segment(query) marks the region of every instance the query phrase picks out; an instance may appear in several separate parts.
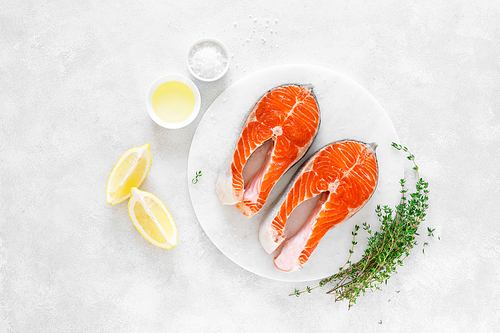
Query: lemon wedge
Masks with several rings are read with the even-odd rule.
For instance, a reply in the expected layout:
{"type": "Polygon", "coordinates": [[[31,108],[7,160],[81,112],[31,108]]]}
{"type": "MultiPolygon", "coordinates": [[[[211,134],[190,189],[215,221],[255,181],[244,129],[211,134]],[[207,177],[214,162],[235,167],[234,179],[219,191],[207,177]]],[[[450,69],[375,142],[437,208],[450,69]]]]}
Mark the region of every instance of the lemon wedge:
{"type": "Polygon", "coordinates": [[[125,200],[130,197],[132,187],[139,187],[145,179],[152,165],[149,143],[145,145],[133,148],[124,153],[118,160],[112,170],[108,179],[106,187],[106,199],[109,204],[114,205],[124,201],[125,200]]]}
{"type": "Polygon", "coordinates": [[[171,249],[177,245],[177,229],[172,216],[162,201],[152,194],[133,187],[131,190],[132,195],[128,204],[128,212],[130,218],[141,235],[154,245],[167,249],[171,249]]]}

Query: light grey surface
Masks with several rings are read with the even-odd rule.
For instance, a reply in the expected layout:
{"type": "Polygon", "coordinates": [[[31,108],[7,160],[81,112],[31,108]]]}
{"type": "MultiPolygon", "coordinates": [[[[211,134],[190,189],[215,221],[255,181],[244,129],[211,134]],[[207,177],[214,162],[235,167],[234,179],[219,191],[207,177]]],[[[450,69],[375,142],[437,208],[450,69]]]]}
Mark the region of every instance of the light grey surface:
{"type": "Polygon", "coordinates": [[[500,237],[498,175],[500,135],[500,3],[496,1],[323,1],[319,2],[253,1],[241,6],[229,1],[89,1],[6,1],[0,5],[0,332],[145,332],[149,331],[266,332],[280,331],[355,332],[495,332],[500,323],[498,310],[500,237]],[[187,187],[187,160],[191,140],[201,116],[220,93],[232,83],[257,70],[282,63],[307,63],[337,70],[363,85],[384,107],[394,123],[402,143],[411,148],[431,189],[429,214],[418,245],[383,291],[365,295],[351,310],[320,291],[298,298],[286,296],[296,288],[304,288],[306,284],[277,282],[249,273],[226,258],[205,235],[192,210],[187,187]],[[203,100],[200,117],[183,130],[166,130],[153,123],[147,114],[144,101],[148,86],[159,76],[170,73],[188,74],[185,58],[188,47],[196,39],[208,36],[222,39],[233,55],[228,75],[214,83],[197,82],[203,100]],[[125,203],[110,207],[105,201],[105,183],[113,165],[123,151],[150,142],[153,166],[141,189],[152,192],[165,202],[178,223],[179,245],[171,251],[153,247],[138,234],[128,217],[125,203]],[[425,238],[427,226],[435,227],[441,240],[425,238]],[[420,251],[427,240],[425,255],[420,251]]]}

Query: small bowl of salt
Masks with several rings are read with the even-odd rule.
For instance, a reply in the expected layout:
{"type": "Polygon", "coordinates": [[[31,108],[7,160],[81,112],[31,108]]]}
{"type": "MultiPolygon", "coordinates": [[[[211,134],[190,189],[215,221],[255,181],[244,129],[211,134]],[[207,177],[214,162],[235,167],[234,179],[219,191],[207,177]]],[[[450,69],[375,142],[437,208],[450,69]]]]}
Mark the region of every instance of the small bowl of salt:
{"type": "Polygon", "coordinates": [[[205,82],[211,82],[220,79],[228,71],[230,59],[228,48],[219,40],[212,38],[204,38],[193,43],[189,49],[187,57],[188,66],[189,70],[194,77],[205,82]]]}

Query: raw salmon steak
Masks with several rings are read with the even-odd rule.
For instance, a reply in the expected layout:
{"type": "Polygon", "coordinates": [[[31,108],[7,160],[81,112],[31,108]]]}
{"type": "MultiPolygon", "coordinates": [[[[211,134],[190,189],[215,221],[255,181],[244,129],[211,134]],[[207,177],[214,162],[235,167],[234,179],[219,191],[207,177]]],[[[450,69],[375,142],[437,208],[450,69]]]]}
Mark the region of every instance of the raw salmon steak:
{"type": "Polygon", "coordinates": [[[301,203],[308,199],[319,196],[319,200],[302,227],[296,234],[285,242],[280,254],[275,258],[274,263],[277,268],[283,271],[292,271],[301,269],[328,230],[347,220],[360,210],[374,193],[378,180],[378,165],[375,153],[376,143],[367,144],[357,141],[346,140],[329,144],[319,150],[303,165],[261,225],[259,233],[259,237],[262,247],[269,253],[274,252],[283,242],[286,238],[284,232],[287,221],[293,210],[301,203]]]}
{"type": "Polygon", "coordinates": [[[241,130],[232,159],[228,167],[219,174],[216,186],[221,203],[229,205],[235,205],[247,217],[251,217],[261,209],[265,203],[272,188],[285,172],[299,160],[307,151],[318,131],[320,122],[320,116],[319,107],[310,85],[303,85],[289,84],[272,89],[259,99],[250,112],[241,130]],[[273,143],[267,152],[265,160],[261,168],[248,182],[244,184],[243,171],[245,165],[253,152],[269,140],[273,143]]]}

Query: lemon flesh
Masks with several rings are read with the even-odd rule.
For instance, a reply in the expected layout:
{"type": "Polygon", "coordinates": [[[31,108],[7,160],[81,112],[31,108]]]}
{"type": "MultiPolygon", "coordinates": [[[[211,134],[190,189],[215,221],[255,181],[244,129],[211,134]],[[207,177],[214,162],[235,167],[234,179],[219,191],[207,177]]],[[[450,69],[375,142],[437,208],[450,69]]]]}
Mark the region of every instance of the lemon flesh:
{"type": "Polygon", "coordinates": [[[145,179],[151,167],[150,144],[146,144],[139,147],[133,148],[129,150],[121,156],[115,165],[108,179],[106,190],[106,199],[109,204],[113,205],[122,202],[130,197],[132,187],[139,187],[145,179]]]}
{"type": "Polygon", "coordinates": [[[144,191],[141,191],[136,188],[131,188],[132,195],[128,205],[128,212],[130,218],[141,235],[154,245],[164,248],[170,249],[176,246],[177,242],[177,231],[174,219],[162,201],[152,194],[144,191]]]}

